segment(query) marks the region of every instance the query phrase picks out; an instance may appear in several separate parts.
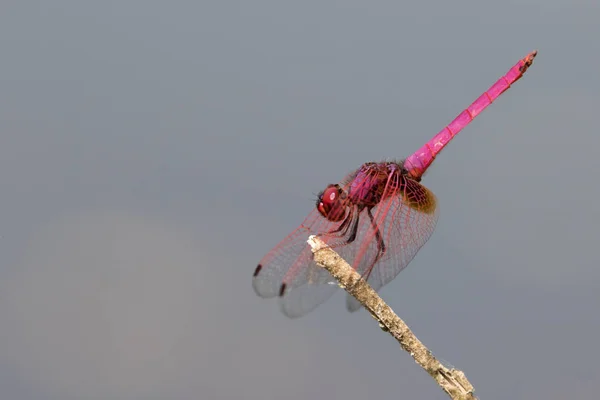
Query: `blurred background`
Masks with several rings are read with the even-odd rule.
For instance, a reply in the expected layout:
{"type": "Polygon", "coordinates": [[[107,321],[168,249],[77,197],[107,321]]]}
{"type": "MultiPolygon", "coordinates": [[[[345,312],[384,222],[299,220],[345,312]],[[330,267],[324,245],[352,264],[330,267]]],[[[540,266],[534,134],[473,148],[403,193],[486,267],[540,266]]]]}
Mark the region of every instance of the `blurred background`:
{"type": "Polygon", "coordinates": [[[510,0],[493,4],[478,2],[304,1],[295,3],[276,1],[4,1],[0,17],[0,189],[0,398],[18,400],[57,399],[446,399],[445,394],[364,311],[348,315],[341,292],[303,319],[289,320],[279,312],[277,303],[256,297],[250,279],[258,260],[314,208],[315,194],[364,162],[406,157],[436,133],[530,50],[540,52],[528,74],[464,131],[436,161],[423,181],[438,197],[441,214],[435,234],[407,269],[381,291],[383,297],[437,356],[465,372],[481,399],[594,398],[600,378],[600,313],[600,256],[596,250],[600,218],[597,114],[600,107],[599,7],[594,1],[510,0]]]}

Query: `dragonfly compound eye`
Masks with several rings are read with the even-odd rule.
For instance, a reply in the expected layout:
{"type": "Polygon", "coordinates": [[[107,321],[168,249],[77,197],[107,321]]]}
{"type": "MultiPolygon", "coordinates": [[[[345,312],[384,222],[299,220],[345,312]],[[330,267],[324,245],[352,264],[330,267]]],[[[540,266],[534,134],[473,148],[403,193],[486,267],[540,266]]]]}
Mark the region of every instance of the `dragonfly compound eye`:
{"type": "Polygon", "coordinates": [[[336,222],[343,220],[346,214],[344,196],[342,191],[339,185],[329,185],[320,195],[317,201],[317,209],[322,215],[330,221],[336,222]]]}

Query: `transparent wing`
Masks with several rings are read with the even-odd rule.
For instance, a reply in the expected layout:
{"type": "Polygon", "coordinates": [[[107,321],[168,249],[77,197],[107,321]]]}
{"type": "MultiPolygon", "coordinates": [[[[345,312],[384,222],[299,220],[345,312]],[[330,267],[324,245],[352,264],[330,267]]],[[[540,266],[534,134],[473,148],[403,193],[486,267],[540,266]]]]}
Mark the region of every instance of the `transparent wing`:
{"type": "MultiPolygon", "coordinates": [[[[370,222],[364,213],[359,213],[357,208],[352,205],[347,208],[348,217],[341,221],[330,221],[325,218],[315,208],[306,218],[301,225],[264,256],[255,270],[253,281],[253,288],[258,295],[265,298],[279,297],[282,310],[288,317],[299,317],[309,312],[326,300],[334,293],[338,286],[334,278],[325,270],[314,263],[311,250],[306,241],[310,235],[317,235],[350,263],[352,263],[362,240],[371,240],[370,222]],[[350,239],[356,231],[355,240],[350,239]]],[[[341,185],[343,189],[347,190],[357,172],[353,172],[347,176],[341,185]]],[[[365,258],[362,263],[370,263],[365,258]]]]}
{"type": "MultiPolygon", "coordinates": [[[[253,288],[258,295],[265,298],[271,298],[279,295],[281,308],[284,314],[293,318],[303,316],[331,297],[337,288],[337,281],[324,269],[315,264],[307,240],[310,235],[318,235],[326,243],[352,264],[360,244],[364,240],[370,240],[371,231],[369,218],[358,214],[356,210],[351,210],[352,216],[346,224],[346,229],[339,229],[343,222],[332,222],[325,219],[315,208],[301,225],[261,259],[255,271],[253,281],[253,288]],[[355,223],[357,232],[356,239],[349,243],[348,239],[355,223]]],[[[364,257],[361,263],[365,264],[371,261],[364,257]]]]}
{"type": "MultiPolygon", "coordinates": [[[[436,197],[428,188],[411,179],[406,179],[403,183],[396,186],[390,185],[387,196],[373,210],[375,224],[385,245],[385,251],[372,267],[364,264],[357,269],[376,291],[392,280],[407,266],[430,237],[434,230],[439,216],[436,197]]],[[[364,259],[373,259],[373,245],[377,242],[373,240],[368,244],[364,243],[359,252],[365,253],[364,259]]],[[[357,311],[361,306],[352,296],[347,295],[347,308],[351,311],[357,311]]]]}
{"type": "Polygon", "coordinates": [[[255,271],[253,279],[253,288],[258,295],[265,298],[271,298],[287,293],[292,289],[308,283],[317,284],[325,284],[334,280],[312,261],[312,253],[306,241],[310,235],[315,235],[325,231],[333,230],[341,223],[328,221],[315,209],[308,216],[301,225],[284,239],[261,259],[255,271]],[[285,288],[281,288],[285,282],[285,288]]]}
{"type": "Polygon", "coordinates": [[[313,267],[321,274],[322,281],[319,283],[313,281],[293,288],[287,292],[284,296],[280,298],[280,306],[283,313],[290,318],[300,317],[310,312],[333,295],[338,287],[337,283],[326,270],[313,264],[309,269],[313,267]]]}

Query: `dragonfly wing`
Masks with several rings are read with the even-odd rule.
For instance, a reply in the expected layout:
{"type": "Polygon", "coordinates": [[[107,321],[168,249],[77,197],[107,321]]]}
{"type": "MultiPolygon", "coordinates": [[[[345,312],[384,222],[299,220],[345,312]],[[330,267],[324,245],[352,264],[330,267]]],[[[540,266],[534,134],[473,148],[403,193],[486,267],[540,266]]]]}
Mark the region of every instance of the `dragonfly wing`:
{"type": "Polygon", "coordinates": [[[338,287],[337,283],[333,277],[324,269],[311,262],[310,266],[306,269],[306,273],[310,276],[300,278],[306,283],[290,288],[280,300],[280,305],[283,313],[290,318],[295,318],[300,317],[310,312],[333,295],[338,287]]]}
{"type": "Polygon", "coordinates": [[[269,298],[280,296],[291,289],[302,285],[308,282],[311,274],[319,274],[319,279],[324,280],[319,271],[315,271],[316,266],[312,261],[312,253],[307,242],[308,237],[325,229],[330,229],[331,222],[322,217],[315,208],[307,217],[301,225],[284,239],[262,258],[255,270],[253,278],[253,288],[260,297],[269,298]],[[282,285],[285,281],[286,285],[282,294],[282,285]]]}
{"type": "Polygon", "coordinates": [[[310,215],[305,222],[287,237],[263,258],[258,266],[253,279],[253,286],[255,291],[259,296],[267,298],[279,296],[282,312],[292,319],[306,314],[333,295],[337,287],[335,280],[326,270],[316,265],[313,260],[313,256],[307,241],[309,235],[315,234],[317,229],[323,229],[323,223],[316,219],[313,224],[310,215]]]}
{"type": "MultiPolygon", "coordinates": [[[[435,228],[439,214],[435,195],[423,185],[411,179],[406,179],[405,185],[398,188],[395,194],[384,199],[373,209],[374,219],[387,250],[371,269],[357,269],[376,291],[395,278],[412,260],[420,249],[431,236],[435,228]]],[[[361,306],[357,300],[348,295],[346,304],[349,311],[357,311],[361,306]]],[[[372,244],[364,245],[367,254],[370,250],[372,244]]]]}
{"type": "Polygon", "coordinates": [[[348,311],[353,312],[358,311],[362,306],[361,304],[356,298],[349,294],[346,294],[346,307],[348,311]]]}
{"type": "MultiPolygon", "coordinates": [[[[288,317],[299,317],[311,311],[330,297],[338,287],[337,281],[331,276],[327,270],[319,266],[313,261],[312,254],[306,241],[308,234],[303,231],[304,247],[303,252],[289,269],[282,280],[286,283],[285,293],[280,302],[282,310],[288,317]]],[[[373,239],[375,235],[373,226],[365,209],[360,214],[357,208],[348,212],[352,215],[351,222],[347,224],[347,229],[339,232],[335,228],[339,227],[339,223],[327,227],[324,222],[311,231],[319,233],[319,237],[349,263],[359,270],[365,270],[368,265],[372,265],[377,251],[377,244],[373,239]],[[368,247],[369,251],[361,257],[357,257],[358,251],[364,242],[371,243],[368,247]],[[353,225],[356,225],[356,236],[354,240],[349,241],[353,231],[353,225]]]]}

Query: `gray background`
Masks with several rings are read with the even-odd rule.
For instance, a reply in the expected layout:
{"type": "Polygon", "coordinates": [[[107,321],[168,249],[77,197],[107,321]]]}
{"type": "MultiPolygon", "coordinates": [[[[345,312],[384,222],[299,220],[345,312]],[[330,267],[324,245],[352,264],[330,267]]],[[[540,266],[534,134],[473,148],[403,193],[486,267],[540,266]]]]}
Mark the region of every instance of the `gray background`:
{"type": "Polygon", "coordinates": [[[436,385],[365,312],[346,314],[341,293],[304,318],[290,321],[279,313],[277,303],[256,298],[250,285],[255,263],[311,210],[315,193],[366,161],[405,157],[418,148],[522,57],[537,47],[539,55],[529,73],[463,132],[436,161],[423,182],[437,194],[442,213],[436,232],[408,269],[381,293],[436,355],[465,371],[482,399],[596,398],[600,371],[599,260],[598,111],[600,107],[599,53],[600,9],[596,1],[509,0],[498,2],[299,1],[7,1],[3,2],[0,18],[0,398],[5,399],[445,399],[436,385]]]}

